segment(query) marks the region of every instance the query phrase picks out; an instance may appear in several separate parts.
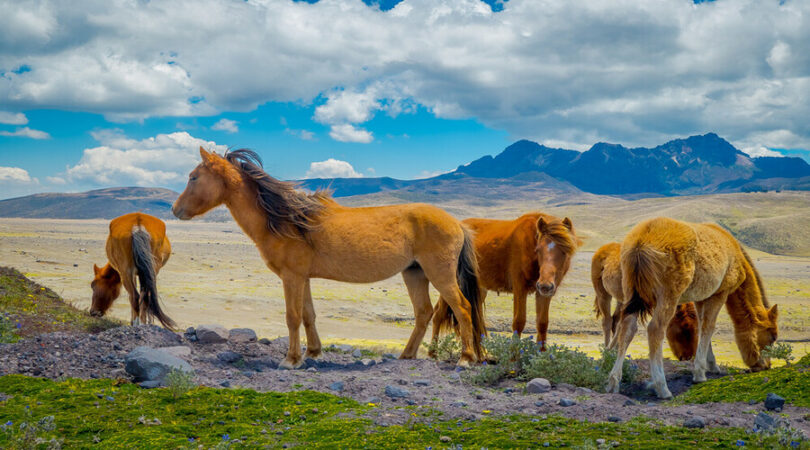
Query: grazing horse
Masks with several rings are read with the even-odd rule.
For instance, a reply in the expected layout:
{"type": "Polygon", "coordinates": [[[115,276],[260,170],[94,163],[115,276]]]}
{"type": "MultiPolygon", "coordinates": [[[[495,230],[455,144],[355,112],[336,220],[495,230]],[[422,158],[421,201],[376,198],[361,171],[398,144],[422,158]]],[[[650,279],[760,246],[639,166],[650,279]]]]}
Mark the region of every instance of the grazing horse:
{"type": "MultiPolygon", "coordinates": [[[[547,336],[549,306],[552,298],[570,267],[571,258],[582,242],[575,234],[571,219],[563,219],[537,212],[524,215],[514,220],[497,220],[470,218],[462,222],[475,232],[474,243],[478,257],[480,290],[483,302],[488,291],[513,292],[513,315],[512,330],[520,334],[524,331],[526,320],[526,300],[529,293],[534,292],[536,301],[537,341],[544,346],[547,336]]],[[[437,342],[440,332],[454,324],[451,312],[440,296],[434,317],[433,330],[433,341],[437,342]]]]}
{"type": "MultiPolygon", "coordinates": [[[[621,268],[620,263],[620,244],[615,242],[603,245],[592,255],[591,278],[596,295],[595,302],[595,309],[597,320],[601,317],[605,340],[605,346],[610,348],[611,338],[619,323],[623,304],[621,268]],[[612,298],[616,299],[617,305],[612,315],[610,311],[612,298]]],[[[678,304],[675,315],[668,325],[666,335],[670,348],[675,356],[681,361],[691,360],[694,355],[697,347],[698,338],[697,331],[697,315],[694,303],[678,304]]]]}
{"type": "Polygon", "coordinates": [[[141,213],[130,213],[114,219],[110,222],[110,232],[105,246],[109,262],[101,268],[94,264],[94,279],[91,284],[93,295],[90,314],[94,316],[103,316],[120,293],[122,283],[128,293],[131,307],[131,324],[151,323],[154,316],[165,327],[172,330],[175,324],[161,309],[157,292],[156,277],[159,271],[167,262],[171,253],[171,245],[165,233],[165,223],[155,217],[141,213]],[[140,294],[136,289],[136,275],[140,286],[140,294]]]}
{"type": "Polygon", "coordinates": [[[441,209],[423,204],[357,208],[344,207],[333,200],[329,194],[321,191],[309,194],[298,191],[294,183],[279,181],[263,171],[258,154],[244,149],[227,152],[223,157],[199,148],[202,161],[190,174],[188,185],[173,206],[174,215],[183,220],[200,215],[221,204],[225,204],[241,228],[255,243],[268,268],[280,277],[283,283],[290,348],[280,367],[297,368],[303,364],[299,331],[302,319],[307,338],[307,357],[318,357],[321,352],[321,343],[315,325],[315,315],[310,289],[310,278],[319,278],[358,283],[377,282],[401,272],[414,307],[415,327],[400,358],[415,358],[434,310],[428,294],[430,282],[446,300],[459,320],[463,347],[459,365],[465,366],[482,358],[480,336],[484,330],[482,310],[478,292],[476,259],[470,232],[458,221],[441,209]]]}
{"type": "Polygon", "coordinates": [[[706,370],[718,371],[718,367],[711,353],[711,339],[719,310],[725,304],[735,330],[735,339],[744,361],[753,371],[770,367],[770,361],[762,356],[761,350],[776,341],[778,310],[776,305],[769,308],[762,281],[750,258],[735,238],[716,224],[693,224],[666,218],[655,218],[636,225],[626,237],[621,246],[621,265],[623,280],[623,298],[627,299],[618,332],[618,357],[608,379],[607,392],[618,392],[625,355],[633,336],[638,319],[650,318],[647,328],[651,378],[652,384],[659,398],[671,398],[666,382],[661,349],[666,325],[674,315],[677,304],[695,302],[699,326],[699,342],[694,361],[693,382],[706,382],[706,370]]]}

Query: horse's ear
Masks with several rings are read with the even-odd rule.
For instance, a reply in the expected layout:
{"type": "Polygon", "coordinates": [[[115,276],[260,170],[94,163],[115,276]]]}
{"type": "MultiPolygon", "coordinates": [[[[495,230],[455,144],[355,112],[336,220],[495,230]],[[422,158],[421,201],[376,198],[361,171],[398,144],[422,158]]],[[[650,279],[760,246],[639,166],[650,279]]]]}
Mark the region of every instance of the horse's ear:
{"type": "Polygon", "coordinates": [[[776,321],[778,317],[778,305],[773,305],[768,311],[768,315],[769,319],[773,322],[777,322],[776,321]]]}
{"type": "Polygon", "coordinates": [[[101,270],[95,263],[93,266],[94,270],[94,274],[97,275],[98,275],[101,270]]]}
{"type": "Polygon", "coordinates": [[[566,227],[569,231],[573,232],[573,225],[571,220],[567,217],[565,217],[562,222],[566,227]]]}
{"type": "Polygon", "coordinates": [[[545,233],[547,228],[547,224],[543,217],[540,217],[537,221],[537,228],[540,233],[543,234],[545,233]]]}
{"type": "Polygon", "coordinates": [[[202,159],[203,162],[209,162],[213,160],[213,154],[207,151],[206,151],[201,145],[199,149],[200,151],[200,155],[202,159]]]}

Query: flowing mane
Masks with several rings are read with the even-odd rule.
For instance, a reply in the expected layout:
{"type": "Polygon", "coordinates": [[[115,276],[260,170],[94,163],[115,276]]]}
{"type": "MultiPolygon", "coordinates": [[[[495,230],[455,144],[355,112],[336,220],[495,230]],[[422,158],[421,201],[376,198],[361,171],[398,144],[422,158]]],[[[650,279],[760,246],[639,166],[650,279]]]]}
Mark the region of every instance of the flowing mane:
{"type": "Polygon", "coordinates": [[[270,176],[264,171],[261,159],[257,153],[248,149],[240,149],[226,152],[224,158],[255,184],[257,191],[257,204],[266,214],[268,229],[278,235],[295,238],[305,238],[308,233],[318,226],[317,216],[325,209],[325,201],[330,200],[331,196],[329,192],[320,190],[312,194],[307,194],[297,189],[297,183],[282,181],[270,176]]]}
{"type": "Polygon", "coordinates": [[[558,219],[549,216],[541,215],[539,216],[546,219],[545,225],[542,231],[542,235],[548,236],[563,252],[569,255],[573,254],[582,244],[581,239],[576,236],[563,222],[558,219]]]}

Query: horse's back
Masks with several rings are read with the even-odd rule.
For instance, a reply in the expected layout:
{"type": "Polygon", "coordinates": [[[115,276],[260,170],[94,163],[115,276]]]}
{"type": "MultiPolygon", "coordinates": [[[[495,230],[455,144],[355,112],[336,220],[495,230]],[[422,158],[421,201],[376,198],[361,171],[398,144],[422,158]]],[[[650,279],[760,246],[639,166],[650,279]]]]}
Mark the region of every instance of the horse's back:
{"type": "Polygon", "coordinates": [[[138,212],[123,215],[111,220],[110,225],[110,235],[115,237],[126,238],[131,236],[132,232],[135,227],[141,227],[147,231],[152,237],[157,239],[165,236],[166,227],[164,222],[156,217],[138,212]]]}
{"type": "Polygon", "coordinates": [[[106,247],[108,258],[113,267],[121,273],[130,272],[133,259],[132,240],[133,232],[140,229],[149,233],[153,255],[159,255],[160,266],[167,261],[171,250],[170,244],[165,233],[165,222],[153,216],[138,212],[126,214],[111,220],[109,227],[110,231],[106,247]]]}

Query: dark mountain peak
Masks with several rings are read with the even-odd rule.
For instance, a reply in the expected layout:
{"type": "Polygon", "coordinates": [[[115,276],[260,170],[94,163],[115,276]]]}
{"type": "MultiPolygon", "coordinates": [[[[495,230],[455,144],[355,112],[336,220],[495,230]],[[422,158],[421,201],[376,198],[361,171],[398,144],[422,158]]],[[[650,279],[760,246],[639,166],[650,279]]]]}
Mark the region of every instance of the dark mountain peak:
{"type": "Polygon", "coordinates": [[[729,142],[714,133],[706,133],[708,134],[692,136],[685,139],[675,139],[651,150],[667,154],[672,157],[681,166],[695,162],[699,160],[706,163],[730,166],[736,163],[739,156],[749,158],[746,154],[738,150],[729,142]]]}

